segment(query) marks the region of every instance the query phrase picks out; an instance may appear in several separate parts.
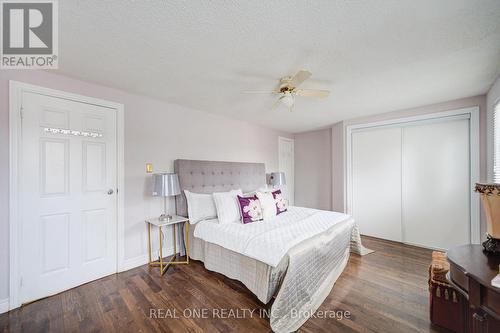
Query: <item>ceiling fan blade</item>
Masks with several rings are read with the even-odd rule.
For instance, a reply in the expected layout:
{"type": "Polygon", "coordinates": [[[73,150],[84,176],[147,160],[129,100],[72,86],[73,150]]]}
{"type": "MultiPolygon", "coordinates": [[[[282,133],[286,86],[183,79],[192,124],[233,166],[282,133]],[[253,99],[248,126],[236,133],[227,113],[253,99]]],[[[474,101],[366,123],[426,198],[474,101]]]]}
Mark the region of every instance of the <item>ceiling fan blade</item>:
{"type": "Polygon", "coordinates": [[[309,78],[312,74],[308,71],[304,70],[299,70],[291,80],[290,82],[291,86],[296,87],[309,78]]]}
{"type": "Polygon", "coordinates": [[[277,101],[273,103],[273,106],[271,106],[271,110],[276,110],[281,103],[281,98],[282,100],[283,96],[279,96],[281,97],[277,97],[279,98],[275,100],[277,101]]]}
{"type": "Polygon", "coordinates": [[[240,93],[249,94],[276,94],[280,92],[275,91],[243,91],[240,93]]]}
{"type": "Polygon", "coordinates": [[[296,95],[301,96],[308,97],[325,98],[329,96],[330,92],[331,91],[326,90],[322,90],[304,89],[299,89],[295,91],[296,95]]]}
{"type": "Polygon", "coordinates": [[[271,110],[273,110],[277,109],[281,102],[281,97],[277,99],[273,104],[271,108],[271,110]]]}

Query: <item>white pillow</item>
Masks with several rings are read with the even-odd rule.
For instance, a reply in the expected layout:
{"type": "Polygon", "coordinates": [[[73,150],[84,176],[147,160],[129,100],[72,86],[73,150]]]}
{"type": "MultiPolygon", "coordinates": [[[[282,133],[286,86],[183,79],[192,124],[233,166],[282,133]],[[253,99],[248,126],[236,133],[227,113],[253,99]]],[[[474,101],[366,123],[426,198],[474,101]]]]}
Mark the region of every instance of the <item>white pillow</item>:
{"type": "Polygon", "coordinates": [[[203,220],[209,219],[213,219],[217,217],[217,211],[214,202],[214,200],[211,194],[203,194],[195,193],[185,190],[184,190],[186,197],[187,201],[188,215],[190,223],[194,224],[203,220]]]}
{"type": "Polygon", "coordinates": [[[272,192],[262,192],[258,191],[256,195],[260,202],[263,212],[263,219],[266,220],[271,219],[277,215],[277,211],[275,199],[274,198],[272,192]]]}
{"type": "Polygon", "coordinates": [[[223,224],[228,223],[240,222],[240,210],[237,198],[237,195],[243,196],[242,191],[240,188],[239,190],[234,190],[227,192],[219,192],[213,193],[213,200],[214,200],[218,218],[219,223],[223,224]]]}

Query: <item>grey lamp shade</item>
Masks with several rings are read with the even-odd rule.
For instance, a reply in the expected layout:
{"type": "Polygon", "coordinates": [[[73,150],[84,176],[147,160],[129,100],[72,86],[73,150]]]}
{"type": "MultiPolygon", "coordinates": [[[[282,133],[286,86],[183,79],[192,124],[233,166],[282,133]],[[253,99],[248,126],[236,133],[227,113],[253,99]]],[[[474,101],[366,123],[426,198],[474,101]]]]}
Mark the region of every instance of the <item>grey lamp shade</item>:
{"type": "Polygon", "coordinates": [[[179,195],[181,193],[179,183],[178,175],[174,173],[159,173],[157,174],[153,174],[153,189],[152,194],[153,196],[164,197],[179,195]]]}
{"type": "Polygon", "coordinates": [[[285,174],[284,172],[272,172],[270,178],[270,184],[274,186],[281,185],[286,185],[285,174]]]}

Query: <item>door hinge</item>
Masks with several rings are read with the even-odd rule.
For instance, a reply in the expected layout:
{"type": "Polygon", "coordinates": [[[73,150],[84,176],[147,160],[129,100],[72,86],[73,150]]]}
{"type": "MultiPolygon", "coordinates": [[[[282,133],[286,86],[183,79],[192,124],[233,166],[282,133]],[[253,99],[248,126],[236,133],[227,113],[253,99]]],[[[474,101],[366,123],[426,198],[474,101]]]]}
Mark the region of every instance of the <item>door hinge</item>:
{"type": "Polygon", "coordinates": [[[22,120],[24,117],[24,109],[22,105],[20,108],[20,116],[22,120]]]}
{"type": "Polygon", "coordinates": [[[20,281],[20,287],[23,287],[23,279],[21,276],[20,281]]]}

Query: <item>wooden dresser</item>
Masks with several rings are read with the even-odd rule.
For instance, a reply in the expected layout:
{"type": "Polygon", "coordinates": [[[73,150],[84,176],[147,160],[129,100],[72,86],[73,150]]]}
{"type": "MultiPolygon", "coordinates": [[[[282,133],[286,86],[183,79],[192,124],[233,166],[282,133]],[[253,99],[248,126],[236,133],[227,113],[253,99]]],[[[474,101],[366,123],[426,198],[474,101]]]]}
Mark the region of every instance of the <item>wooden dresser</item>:
{"type": "Polygon", "coordinates": [[[500,332],[500,288],[491,286],[491,281],[499,272],[500,256],[496,255],[489,255],[484,252],[481,245],[464,245],[456,247],[450,249],[447,253],[448,260],[450,265],[449,279],[456,289],[463,294],[468,301],[466,310],[464,308],[464,316],[466,316],[465,332],[484,333],[500,332]]]}

